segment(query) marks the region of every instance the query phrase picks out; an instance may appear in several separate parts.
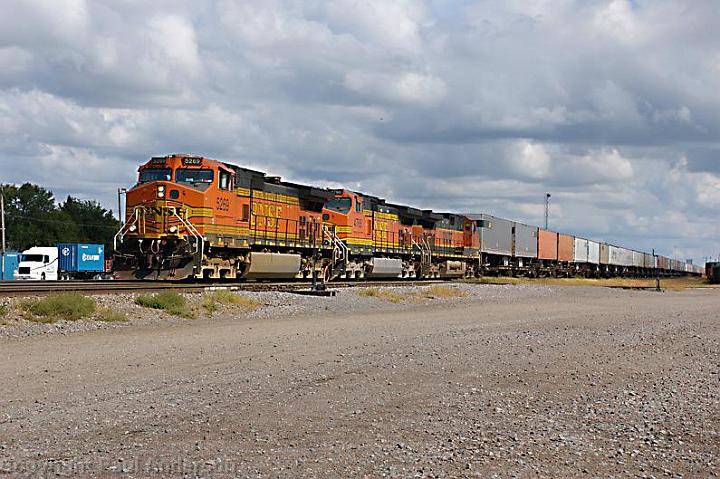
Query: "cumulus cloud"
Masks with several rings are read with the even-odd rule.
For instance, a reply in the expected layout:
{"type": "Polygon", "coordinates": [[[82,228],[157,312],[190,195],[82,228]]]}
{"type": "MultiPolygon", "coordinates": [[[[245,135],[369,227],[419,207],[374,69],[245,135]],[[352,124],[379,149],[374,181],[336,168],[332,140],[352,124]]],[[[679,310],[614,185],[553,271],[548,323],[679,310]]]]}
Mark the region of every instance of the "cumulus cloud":
{"type": "Polygon", "coordinates": [[[715,214],[720,203],[720,38],[716,33],[720,12],[714,1],[634,0],[583,2],[572,0],[478,0],[474,2],[353,0],[270,0],[263,2],[227,0],[130,2],[71,0],[7,0],[0,21],[0,163],[3,181],[43,183],[61,196],[68,193],[97,198],[112,208],[115,188],[132,184],[138,164],[153,155],[188,150],[303,181],[352,188],[426,208],[464,212],[489,212],[536,224],[542,222],[544,192],[552,191],[551,224],[558,229],[638,247],[700,258],[720,250],[715,214]]]}

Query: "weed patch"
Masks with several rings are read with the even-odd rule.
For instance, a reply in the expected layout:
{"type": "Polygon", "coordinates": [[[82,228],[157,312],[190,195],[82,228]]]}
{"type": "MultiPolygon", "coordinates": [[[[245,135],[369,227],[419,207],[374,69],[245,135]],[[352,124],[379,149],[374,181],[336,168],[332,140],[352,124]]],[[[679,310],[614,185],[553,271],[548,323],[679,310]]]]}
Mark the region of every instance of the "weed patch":
{"type": "Polygon", "coordinates": [[[97,320],[103,322],[124,322],[128,321],[127,315],[110,309],[102,309],[99,313],[97,320]]]}
{"type": "Polygon", "coordinates": [[[253,310],[259,306],[259,302],[255,299],[240,295],[228,290],[221,290],[205,295],[203,298],[201,305],[209,315],[218,310],[220,305],[237,306],[247,310],[253,310]]]}
{"type": "Polygon", "coordinates": [[[135,304],[147,308],[165,311],[172,315],[188,319],[192,319],[196,317],[195,311],[188,307],[186,298],[180,294],[174,291],[165,291],[151,295],[141,295],[135,298],[135,304]]]}
{"type": "Polygon", "coordinates": [[[31,321],[46,323],[50,323],[61,320],[75,321],[91,315],[96,311],[96,305],[93,299],[77,293],[61,293],[63,294],[52,295],[45,298],[24,300],[20,304],[20,308],[26,318],[31,321]]]}
{"type": "Polygon", "coordinates": [[[374,297],[388,301],[394,303],[398,303],[404,301],[407,297],[398,293],[391,291],[383,289],[375,288],[366,288],[358,291],[357,294],[364,297],[374,297]]]}
{"type": "Polygon", "coordinates": [[[455,287],[437,286],[433,286],[420,293],[424,296],[432,298],[450,298],[465,297],[467,293],[455,287]]]}

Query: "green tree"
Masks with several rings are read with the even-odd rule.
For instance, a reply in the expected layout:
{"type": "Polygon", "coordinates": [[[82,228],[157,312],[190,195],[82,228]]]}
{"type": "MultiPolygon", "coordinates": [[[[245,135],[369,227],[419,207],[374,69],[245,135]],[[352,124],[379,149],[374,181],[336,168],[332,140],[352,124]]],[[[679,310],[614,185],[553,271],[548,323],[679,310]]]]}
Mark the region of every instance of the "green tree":
{"type": "Polygon", "coordinates": [[[12,185],[3,185],[3,190],[6,202],[6,222],[8,243],[11,248],[21,251],[35,245],[43,245],[54,244],[63,229],[58,221],[62,219],[57,216],[57,211],[53,194],[49,191],[39,186],[26,183],[19,187],[12,185]]]}
{"type": "Polygon", "coordinates": [[[112,212],[102,207],[98,202],[91,200],[80,200],[69,195],[63,204],[60,205],[59,212],[67,218],[69,223],[73,224],[75,228],[73,232],[68,231],[65,242],[97,243],[109,246],[112,242],[113,237],[120,227],[120,223],[114,218],[112,212]]]}
{"type": "Polygon", "coordinates": [[[33,184],[27,183],[20,186],[12,185],[1,185],[5,197],[7,241],[9,249],[22,251],[33,246],[45,246],[68,242],[99,243],[109,246],[115,233],[120,227],[120,223],[114,219],[111,211],[105,209],[96,201],[76,199],[70,196],[61,205],[57,205],[52,192],[33,184]]]}

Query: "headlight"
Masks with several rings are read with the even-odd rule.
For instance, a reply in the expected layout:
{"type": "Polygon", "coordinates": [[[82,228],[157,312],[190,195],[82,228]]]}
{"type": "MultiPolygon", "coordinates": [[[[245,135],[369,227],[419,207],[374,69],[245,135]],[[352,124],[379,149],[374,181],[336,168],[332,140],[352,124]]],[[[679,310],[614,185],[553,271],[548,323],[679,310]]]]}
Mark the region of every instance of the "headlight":
{"type": "Polygon", "coordinates": [[[177,226],[172,226],[169,228],[169,232],[172,234],[175,234],[178,230],[177,226]]]}
{"type": "Polygon", "coordinates": [[[163,198],[165,195],[164,191],[162,191],[158,190],[157,196],[159,197],[157,198],[163,198]]]}
{"type": "Polygon", "coordinates": [[[163,192],[165,191],[165,186],[163,185],[159,185],[158,187],[158,191],[163,192]]]}
{"type": "Polygon", "coordinates": [[[130,232],[135,232],[137,230],[137,226],[133,224],[133,225],[130,226],[129,229],[130,232]]]}

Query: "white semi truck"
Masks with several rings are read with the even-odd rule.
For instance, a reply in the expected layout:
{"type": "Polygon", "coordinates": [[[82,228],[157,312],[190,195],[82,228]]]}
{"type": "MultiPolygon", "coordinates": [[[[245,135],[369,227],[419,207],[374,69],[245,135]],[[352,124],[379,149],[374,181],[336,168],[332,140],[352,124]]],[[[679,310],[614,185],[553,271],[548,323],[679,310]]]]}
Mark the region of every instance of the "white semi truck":
{"type": "Polygon", "coordinates": [[[16,280],[37,280],[41,281],[58,279],[58,247],[32,247],[21,254],[17,271],[14,276],[16,280]]]}

